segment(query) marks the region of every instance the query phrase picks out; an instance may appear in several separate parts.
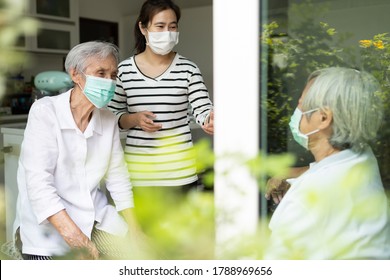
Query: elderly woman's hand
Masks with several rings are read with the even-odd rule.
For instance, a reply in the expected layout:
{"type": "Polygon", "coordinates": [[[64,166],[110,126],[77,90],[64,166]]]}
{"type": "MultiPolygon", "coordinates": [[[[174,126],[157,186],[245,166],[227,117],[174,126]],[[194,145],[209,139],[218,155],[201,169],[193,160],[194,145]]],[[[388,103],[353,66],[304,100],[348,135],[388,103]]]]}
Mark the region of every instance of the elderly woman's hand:
{"type": "Polygon", "coordinates": [[[265,197],[268,200],[272,199],[275,204],[279,204],[283,197],[290,187],[290,185],[286,180],[277,178],[270,178],[267,183],[267,187],[265,197]]]}
{"type": "Polygon", "coordinates": [[[71,249],[73,249],[76,255],[75,258],[78,259],[99,259],[99,254],[98,250],[95,245],[80,229],[74,222],[67,213],[66,210],[62,210],[57,213],[49,217],[48,216],[48,220],[57,230],[71,249]],[[87,251],[87,255],[85,254],[85,250],[87,251]]]}

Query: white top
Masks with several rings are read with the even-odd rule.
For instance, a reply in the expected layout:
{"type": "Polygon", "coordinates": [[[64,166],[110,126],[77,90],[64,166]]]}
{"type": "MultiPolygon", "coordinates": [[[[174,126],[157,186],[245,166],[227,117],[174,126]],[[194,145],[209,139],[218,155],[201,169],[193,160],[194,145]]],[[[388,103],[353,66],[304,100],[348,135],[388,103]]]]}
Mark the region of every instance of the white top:
{"type": "Polygon", "coordinates": [[[291,181],[291,187],[276,209],[271,219],[269,226],[272,232],[270,246],[265,254],[265,259],[390,259],[390,231],[389,208],[388,203],[381,180],[376,159],[370,148],[360,154],[347,150],[334,154],[311,166],[309,170],[295,180],[291,181]]]}
{"type": "Polygon", "coordinates": [[[196,64],[177,53],[169,68],[160,76],[156,78],[147,77],[138,69],[133,56],[119,64],[116,92],[108,107],[119,117],[126,113],[134,113],[144,111],[151,111],[157,116],[154,122],[162,124],[162,129],[151,134],[138,127],[131,128],[128,132],[125,150],[125,155],[133,186],[179,186],[189,184],[197,180],[195,161],[192,149],[192,138],[189,124],[190,120],[188,109],[192,107],[192,113],[197,123],[202,125],[210,112],[212,105],[200,71],[196,64]]]}
{"type": "Polygon", "coordinates": [[[23,245],[23,253],[39,255],[62,255],[70,248],[51,224],[47,221],[48,217],[64,209],[83,232],[90,238],[94,222],[97,221],[97,228],[116,235],[125,235],[127,231],[127,224],[117,212],[133,206],[133,195],[121,144],[119,137],[119,132],[115,116],[106,109],[95,109],[89,124],[84,133],[79,130],[74,121],[70,108],[70,91],[54,97],[45,97],[35,102],[31,107],[22,145],[17,176],[19,192],[16,219],[14,226],[14,231],[20,226],[23,245]],[[106,196],[99,184],[103,179],[117,209],[108,204],[106,196]]]}

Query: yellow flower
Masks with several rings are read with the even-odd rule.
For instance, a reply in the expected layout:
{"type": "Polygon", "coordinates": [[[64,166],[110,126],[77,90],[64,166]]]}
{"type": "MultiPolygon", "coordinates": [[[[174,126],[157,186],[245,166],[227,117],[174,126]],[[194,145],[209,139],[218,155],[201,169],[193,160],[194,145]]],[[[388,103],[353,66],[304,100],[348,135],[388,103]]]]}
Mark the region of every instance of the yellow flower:
{"type": "Polygon", "coordinates": [[[376,48],[380,49],[384,49],[384,45],[382,40],[378,40],[378,41],[373,42],[373,44],[376,48]]]}
{"type": "Polygon", "coordinates": [[[366,48],[367,48],[371,47],[372,43],[372,41],[370,40],[360,40],[359,42],[361,47],[366,48]]]}

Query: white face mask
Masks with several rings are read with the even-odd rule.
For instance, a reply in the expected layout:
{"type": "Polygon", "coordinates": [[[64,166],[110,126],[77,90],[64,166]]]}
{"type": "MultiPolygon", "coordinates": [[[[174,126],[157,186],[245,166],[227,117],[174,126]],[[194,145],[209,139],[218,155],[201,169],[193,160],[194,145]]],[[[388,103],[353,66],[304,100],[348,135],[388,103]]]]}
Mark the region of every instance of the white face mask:
{"type": "Polygon", "coordinates": [[[313,131],[306,134],[301,133],[300,128],[300,122],[302,118],[303,115],[319,110],[319,108],[318,108],[304,112],[303,112],[298,108],[296,108],[292,116],[289,124],[294,140],[303,147],[307,150],[309,149],[309,140],[308,136],[313,134],[319,131],[319,129],[317,129],[313,131]]]}
{"type": "Polygon", "coordinates": [[[150,47],[153,52],[160,55],[165,55],[171,52],[174,47],[178,44],[179,40],[179,32],[168,31],[160,32],[149,32],[148,30],[148,39],[146,44],[150,47]]]}

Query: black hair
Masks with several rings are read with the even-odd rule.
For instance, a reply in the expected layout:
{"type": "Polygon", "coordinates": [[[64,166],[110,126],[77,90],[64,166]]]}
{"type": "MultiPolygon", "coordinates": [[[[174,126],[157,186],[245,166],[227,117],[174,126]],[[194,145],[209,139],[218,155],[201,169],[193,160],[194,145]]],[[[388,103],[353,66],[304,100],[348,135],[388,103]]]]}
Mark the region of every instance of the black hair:
{"type": "Polygon", "coordinates": [[[162,11],[172,9],[176,15],[177,21],[178,23],[181,15],[180,8],[171,0],[146,0],[142,6],[134,27],[135,44],[135,48],[136,54],[142,53],[146,47],[146,40],[144,36],[140,30],[139,25],[140,21],[143,27],[147,27],[148,23],[152,20],[155,15],[162,11]]]}

